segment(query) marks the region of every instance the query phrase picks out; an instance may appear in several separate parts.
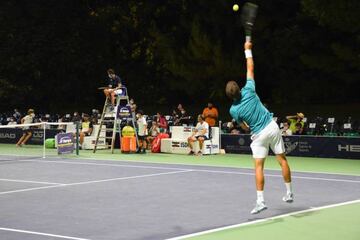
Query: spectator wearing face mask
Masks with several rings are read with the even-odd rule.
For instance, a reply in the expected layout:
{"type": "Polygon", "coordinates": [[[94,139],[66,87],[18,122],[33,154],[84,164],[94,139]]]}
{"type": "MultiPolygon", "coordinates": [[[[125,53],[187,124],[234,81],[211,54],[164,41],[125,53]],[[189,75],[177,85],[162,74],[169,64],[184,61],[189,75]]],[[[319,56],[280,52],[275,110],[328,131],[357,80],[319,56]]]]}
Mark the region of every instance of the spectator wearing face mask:
{"type": "MultiPolygon", "coordinates": [[[[31,137],[32,136],[32,132],[29,126],[25,126],[24,128],[23,126],[23,134],[21,138],[19,140],[16,145],[18,147],[20,147],[26,144],[26,143],[31,137]]],[[[35,114],[33,109],[29,109],[26,116],[21,119],[21,124],[28,124],[33,123],[35,115],[35,114]]]]}
{"type": "Polygon", "coordinates": [[[73,116],[71,120],[71,121],[75,123],[76,122],[80,122],[81,121],[81,117],[77,111],[76,110],[73,114],[73,116]]]}
{"type": "Polygon", "coordinates": [[[209,102],[207,107],[205,109],[204,107],[203,114],[201,114],[205,117],[205,121],[207,122],[210,127],[214,127],[218,118],[218,111],[216,107],[215,108],[211,102],[209,102]]]}

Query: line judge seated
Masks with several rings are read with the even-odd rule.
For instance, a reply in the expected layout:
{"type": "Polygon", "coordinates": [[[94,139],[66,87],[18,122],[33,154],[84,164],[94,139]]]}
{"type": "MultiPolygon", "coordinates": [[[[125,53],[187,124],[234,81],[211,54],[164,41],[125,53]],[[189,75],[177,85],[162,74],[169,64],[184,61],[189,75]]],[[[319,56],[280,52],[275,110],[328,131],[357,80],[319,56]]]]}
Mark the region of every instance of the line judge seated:
{"type": "Polygon", "coordinates": [[[115,105],[115,101],[116,97],[115,97],[117,92],[116,91],[122,87],[122,82],[121,78],[117,75],[116,75],[114,70],[113,69],[109,69],[107,70],[108,78],[108,88],[104,89],[104,92],[105,96],[110,98],[111,100],[112,107],[116,106],[115,105]]]}
{"type": "Polygon", "coordinates": [[[204,120],[204,116],[202,115],[198,115],[198,119],[197,117],[198,122],[195,128],[193,133],[188,139],[188,144],[190,148],[189,156],[190,155],[194,155],[195,153],[193,150],[193,146],[194,142],[199,141],[199,150],[197,154],[195,155],[202,155],[202,150],[204,141],[208,139],[209,139],[209,126],[207,122],[205,121],[204,120]]]}

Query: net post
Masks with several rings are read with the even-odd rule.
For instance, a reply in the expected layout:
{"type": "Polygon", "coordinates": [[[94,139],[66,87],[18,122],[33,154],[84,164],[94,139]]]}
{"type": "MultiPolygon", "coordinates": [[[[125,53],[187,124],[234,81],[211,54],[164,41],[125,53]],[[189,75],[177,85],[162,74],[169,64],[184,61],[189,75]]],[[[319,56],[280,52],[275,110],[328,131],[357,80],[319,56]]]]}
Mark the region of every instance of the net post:
{"type": "Polygon", "coordinates": [[[76,122],[76,135],[75,137],[76,141],[75,145],[76,143],[76,154],[78,157],[79,153],[79,122],[76,122]]]}
{"type": "Polygon", "coordinates": [[[45,146],[46,142],[45,144],[46,140],[46,122],[44,122],[42,123],[43,127],[43,158],[46,158],[46,144],[45,146]]]}

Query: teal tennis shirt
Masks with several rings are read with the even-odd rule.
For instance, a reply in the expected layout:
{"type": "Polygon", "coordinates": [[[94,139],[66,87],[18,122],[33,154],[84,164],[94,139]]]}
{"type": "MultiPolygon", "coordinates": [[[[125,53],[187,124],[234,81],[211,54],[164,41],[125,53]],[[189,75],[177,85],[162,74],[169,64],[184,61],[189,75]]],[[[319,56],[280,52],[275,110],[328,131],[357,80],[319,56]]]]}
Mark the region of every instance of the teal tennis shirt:
{"type": "Polygon", "coordinates": [[[257,134],[267,126],[272,120],[273,114],[268,111],[261,102],[258,96],[255,91],[255,81],[252,79],[247,79],[246,85],[241,89],[241,99],[234,101],[230,109],[230,114],[238,123],[245,122],[248,124],[252,133],[257,134]]]}

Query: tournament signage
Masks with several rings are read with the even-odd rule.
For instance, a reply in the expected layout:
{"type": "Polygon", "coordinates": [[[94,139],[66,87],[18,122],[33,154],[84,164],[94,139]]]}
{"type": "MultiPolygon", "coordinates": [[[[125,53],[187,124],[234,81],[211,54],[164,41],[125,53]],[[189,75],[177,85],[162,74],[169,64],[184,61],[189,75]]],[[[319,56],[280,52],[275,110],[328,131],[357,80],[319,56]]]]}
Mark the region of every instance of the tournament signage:
{"type": "MultiPolygon", "coordinates": [[[[11,143],[15,144],[21,137],[23,133],[23,130],[19,128],[0,128],[0,143],[4,143],[11,144],[11,143]]],[[[43,143],[43,136],[44,132],[43,129],[39,129],[37,128],[35,129],[31,129],[32,133],[32,136],[27,143],[28,144],[33,145],[31,144],[38,145],[42,145],[43,143]]],[[[45,137],[46,139],[50,138],[54,138],[56,134],[60,132],[60,130],[51,129],[47,129],[45,132],[46,136],[45,137]]]]}
{"type": "Polygon", "coordinates": [[[130,118],[131,116],[131,107],[128,105],[124,106],[119,106],[118,109],[117,114],[119,119],[120,118],[130,118]]]}
{"type": "Polygon", "coordinates": [[[74,149],[74,137],[72,133],[61,133],[57,135],[57,138],[58,154],[68,154],[73,153],[74,149]]]}
{"type": "MultiPolygon", "coordinates": [[[[360,138],[348,137],[334,137],[312,136],[287,136],[283,138],[287,156],[317,157],[332,158],[360,159],[360,138]]],[[[221,137],[222,148],[224,148],[226,152],[231,153],[252,154],[250,146],[251,142],[251,135],[241,134],[243,135],[237,135],[223,134],[221,137]]]]}

